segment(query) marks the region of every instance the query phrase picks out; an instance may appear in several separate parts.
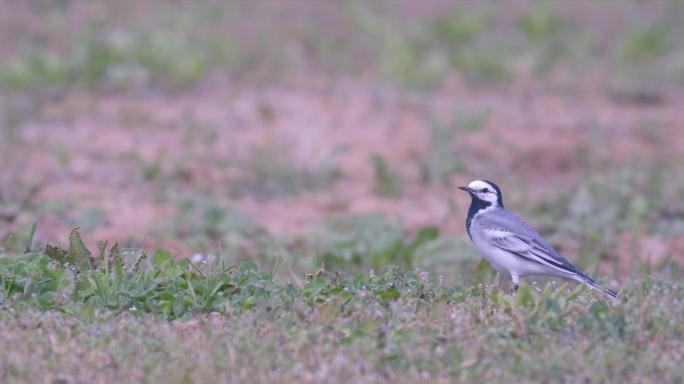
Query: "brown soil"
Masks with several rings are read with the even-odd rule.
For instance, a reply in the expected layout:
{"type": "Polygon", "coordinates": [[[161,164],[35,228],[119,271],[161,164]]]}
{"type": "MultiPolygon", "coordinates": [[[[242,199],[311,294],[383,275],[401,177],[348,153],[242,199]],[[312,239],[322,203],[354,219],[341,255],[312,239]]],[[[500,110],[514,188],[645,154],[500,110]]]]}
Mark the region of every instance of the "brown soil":
{"type": "MultiPolygon", "coordinates": [[[[453,187],[479,177],[510,180],[506,175],[513,174],[533,187],[521,192],[505,188],[507,200],[514,203],[530,193],[542,191],[550,186],[571,185],[580,178],[586,156],[596,156],[627,164],[636,159],[667,155],[672,162],[684,153],[684,138],[681,134],[684,106],[680,95],[669,95],[663,104],[654,106],[625,106],[589,85],[564,94],[549,92],[522,85],[504,91],[472,89],[456,82],[419,101],[392,91],[373,91],[373,86],[361,80],[297,81],[268,89],[246,90],[222,84],[172,96],[157,94],[131,96],[76,93],[48,105],[40,116],[21,129],[20,150],[14,149],[15,165],[21,167],[19,181],[40,186],[30,205],[38,206],[47,201],[57,201],[69,208],[100,207],[106,211],[106,221],[94,229],[83,231],[86,238],[125,242],[133,238],[150,247],[164,246],[179,250],[184,247],[175,240],[150,238],[150,226],[173,215],[177,207],[155,196],[155,191],[166,188],[163,181],[144,181],[141,168],[159,160],[162,177],[179,190],[206,191],[253,217],[259,223],[276,234],[297,234],[325,216],[373,211],[387,213],[412,229],[425,225],[440,225],[447,233],[462,234],[467,198],[453,187]],[[230,186],[244,170],[224,164],[246,157],[255,145],[265,143],[285,147],[292,161],[302,167],[318,164],[337,148],[346,148],[335,158],[342,176],[328,187],[283,198],[264,200],[252,196],[230,197],[230,186]],[[430,120],[437,116],[447,116],[455,108],[491,111],[492,115],[484,129],[458,134],[453,143],[469,169],[487,172],[483,174],[455,174],[449,188],[421,185],[417,160],[428,151],[430,120]],[[401,197],[390,198],[377,195],[369,159],[372,153],[382,154],[406,180],[407,190],[401,197]],[[600,148],[592,148],[592,127],[599,127],[600,148]],[[202,127],[211,127],[213,137],[204,140],[202,127]],[[455,200],[458,212],[449,212],[449,197],[455,200]],[[645,132],[643,125],[657,124],[657,132],[645,132]],[[59,161],[61,152],[69,158],[59,161]]],[[[38,217],[41,241],[60,242],[74,223],[56,214],[42,213],[38,217]]],[[[28,213],[2,228],[2,234],[14,231],[33,218],[28,213]]]]}

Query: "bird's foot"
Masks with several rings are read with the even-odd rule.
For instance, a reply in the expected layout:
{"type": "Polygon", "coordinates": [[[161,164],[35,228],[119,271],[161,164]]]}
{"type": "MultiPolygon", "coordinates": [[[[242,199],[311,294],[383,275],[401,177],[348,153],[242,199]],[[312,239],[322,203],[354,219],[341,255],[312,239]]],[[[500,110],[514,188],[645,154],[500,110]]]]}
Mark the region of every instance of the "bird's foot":
{"type": "Polygon", "coordinates": [[[520,278],[518,274],[514,272],[511,272],[511,278],[513,289],[513,294],[517,293],[519,286],[520,282],[520,278]]]}

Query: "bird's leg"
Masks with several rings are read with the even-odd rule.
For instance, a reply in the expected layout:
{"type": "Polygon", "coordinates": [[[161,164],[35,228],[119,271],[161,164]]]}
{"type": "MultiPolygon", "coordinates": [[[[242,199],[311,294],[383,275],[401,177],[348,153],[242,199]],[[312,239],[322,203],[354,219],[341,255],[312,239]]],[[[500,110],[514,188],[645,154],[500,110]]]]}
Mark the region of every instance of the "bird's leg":
{"type": "Polygon", "coordinates": [[[513,293],[516,293],[519,287],[520,281],[519,275],[517,273],[511,272],[511,276],[513,287],[513,293]]]}
{"type": "Polygon", "coordinates": [[[496,277],[497,286],[499,289],[503,291],[507,286],[507,276],[504,275],[506,274],[501,273],[497,273],[497,279],[496,277]]]}

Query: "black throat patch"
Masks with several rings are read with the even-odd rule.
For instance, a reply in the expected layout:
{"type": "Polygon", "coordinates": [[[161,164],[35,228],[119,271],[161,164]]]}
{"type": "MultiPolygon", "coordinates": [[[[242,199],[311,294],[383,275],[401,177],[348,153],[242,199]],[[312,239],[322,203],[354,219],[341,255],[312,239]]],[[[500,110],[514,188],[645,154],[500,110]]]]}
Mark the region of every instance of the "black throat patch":
{"type": "MultiPolygon", "coordinates": [[[[472,200],[470,205],[466,222],[466,228],[469,236],[472,241],[472,237],[470,229],[474,217],[479,212],[492,206],[494,204],[480,199],[475,195],[470,193],[472,200]]],[[[504,207],[502,195],[500,188],[495,184],[488,180],[482,180],[489,184],[495,191],[497,195],[497,205],[502,208],[504,207]]]]}
{"type": "Polygon", "coordinates": [[[492,203],[481,200],[475,196],[471,195],[472,199],[471,204],[469,208],[466,223],[466,228],[469,236],[472,241],[472,236],[470,231],[471,223],[475,215],[480,211],[492,206],[492,203]]]}

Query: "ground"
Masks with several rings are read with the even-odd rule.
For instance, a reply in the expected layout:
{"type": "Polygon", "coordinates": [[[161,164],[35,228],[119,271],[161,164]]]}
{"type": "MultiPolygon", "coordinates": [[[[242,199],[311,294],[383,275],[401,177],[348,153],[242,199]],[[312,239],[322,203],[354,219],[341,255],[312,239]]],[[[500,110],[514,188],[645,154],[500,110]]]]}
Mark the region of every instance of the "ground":
{"type": "MultiPolygon", "coordinates": [[[[512,2],[505,5],[473,2],[348,2],[343,4],[287,2],[181,4],[78,2],[8,3],[0,15],[0,265],[3,346],[31,342],[37,355],[55,355],[34,370],[26,369],[33,353],[13,355],[0,372],[18,381],[120,381],[123,373],[117,366],[134,364],[130,373],[139,381],[160,380],[162,368],[174,370],[170,377],[192,381],[248,381],[258,369],[259,381],[325,381],[325,377],[358,377],[358,382],[487,380],[497,379],[621,381],[636,372],[666,376],[674,382],[682,375],[664,358],[639,360],[640,347],[656,356],[675,356],[682,348],[675,340],[671,346],[657,343],[683,331],[667,320],[681,317],[680,277],[674,271],[684,261],[684,32],[682,2],[512,2]],[[29,295],[35,287],[20,278],[23,253],[43,255],[46,243],[68,248],[70,231],[78,226],[84,243],[95,255],[100,241],[116,244],[132,259],[144,254],[152,275],[166,252],[175,260],[220,261],[230,268],[252,260],[260,271],[272,271],[268,297],[257,296],[253,311],[233,313],[230,305],[252,307],[232,296],[201,305],[190,277],[169,288],[156,279],[140,316],[99,290],[96,295],[85,288],[88,274],[57,279],[54,272],[29,262],[45,274],[39,293],[59,292],[65,303],[51,296],[38,304],[29,295]],[[573,288],[553,286],[553,305],[542,281],[531,290],[532,302],[500,296],[498,288],[475,289],[472,278],[479,257],[469,245],[464,224],[470,197],[455,188],[479,178],[494,180],[502,189],[506,206],[536,227],[567,258],[628,298],[605,313],[599,296],[583,294],[576,302],[567,298],[573,288]],[[363,284],[389,265],[438,280],[435,297],[416,295],[413,287],[369,289],[363,284]],[[70,363],[65,356],[79,354],[105,365],[106,375],[81,367],[45,374],[70,363]],[[120,340],[122,349],[112,353],[94,337],[100,330],[116,341],[123,330],[139,333],[142,341],[120,340]],[[553,341],[566,347],[546,351],[552,356],[548,366],[530,360],[536,346],[553,341]],[[227,365],[208,355],[177,363],[194,349],[231,357],[227,365]],[[338,280],[348,279],[353,292],[350,310],[342,303],[348,297],[336,290],[338,280]],[[168,312],[162,288],[188,298],[170,305],[180,312],[168,312]],[[657,319],[649,313],[662,293],[670,305],[657,319]],[[568,366],[566,360],[595,364],[585,373],[568,366]],[[272,368],[271,372],[244,363],[242,353],[272,368]],[[273,298],[287,291],[293,302],[273,304],[273,298]],[[312,276],[323,271],[326,289],[317,286],[312,276]],[[155,355],[138,363],[136,347],[155,355]],[[44,325],[51,344],[39,346],[44,325]],[[234,334],[240,338],[225,345],[215,342],[234,334]],[[325,292],[325,301],[310,299],[319,288],[325,292]],[[461,347],[478,339],[477,353],[461,347]],[[195,340],[191,347],[179,347],[181,340],[195,340]],[[235,376],[224,376],[221,371],[238,368],[235,376]],[[608,341],[592,350],[597,337],[608,341]],[[564,368],[554,377],[554,363],[564,368]]],[[[218,291],[242,296],[240,282],[218,283],[218,291]]]]}

